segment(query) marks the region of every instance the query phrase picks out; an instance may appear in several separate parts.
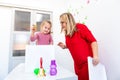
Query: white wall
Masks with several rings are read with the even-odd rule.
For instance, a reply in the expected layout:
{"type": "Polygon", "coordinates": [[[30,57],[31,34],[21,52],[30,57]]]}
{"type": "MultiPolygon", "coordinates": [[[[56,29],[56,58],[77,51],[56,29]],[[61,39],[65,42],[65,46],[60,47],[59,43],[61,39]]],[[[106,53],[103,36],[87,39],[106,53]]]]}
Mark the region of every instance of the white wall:
{"type": "Polygon", "coordinates": [[[7,54],[11,51],[9,50],[10,48],[10,40],[11,26],[11,10],[10,10],[6,8],[1,8],[0,6],[0,29],[1,27],[0,32],[0,49],[1,47],[0,52],[0,80],[1,80],[7,75],[8,71],[9,58],[9,54],[7,54]]]}
{"type": "Polygon", "coordinates": [[[116,0],[103,0],[105,1],[101,0],[103,1],[98,1],[98,3],[94,6],[93,6],[91,10],[93,11],[89,11],[89,14],[90,18],[88,22],[88,23],[94,31],[94,33],[98,40],[99,48],[99,54],[101,62],[105,65],[107,73],[108,79],[109,80],[120,80],[119,73],[120,75],[120,68],[119,70],[120,65],[119,63],[120,59],[119,56],[120,56],[119,52],[120,54],[120,48],[119,50],[120,44],[120,30],[119,32],[120,28],[120,23],[119,25],[120,17],[120,11],[119,6],[120,8],[119,2],[116,0]]]}
{"type": "MultiPolygon", "coordinates": [[[[120,53],[119,45],[120,46],[120,24],[119,25],[120,17],[120,8],[119,10],[120,5],[120,1],[118,0],[90,0],[90,3],[88,4],[84,3],[88,0],[76,0],[78,1],[70,0],[62,0],[58,1],[54,0],[53,1],[47,0],[24,0],[25,1],[17,0],[9,0],[9,4],[13,4],[25,6],[29,6],[35,8],[37,7],[38,8],[45,10],[53,11],[53,31],[55,44],[60,41],[64,42],[64,38],[63,35],[60,35],[60,31],[59,16],[62,12],[66,12],[69,9],[73,10],[73,14],[75,9],[80,10],[79,13],[81,15],[76,15],[75,17],[78,22],[80,17],[80,21],[84,21],[85,20],[81,17],[79,16],[86,16],[89,18],[85,21],[87,25],[93,33],[97,39],[98,40],[99,48],[99,54],[101,63],[102,63],[105,65],[107,73],[108,80],[120,80],[119,73],[120,75],[120,69],[119,71],[120,63],[119,65],[120,57],[119,59],[120,53]],[[81,8],[82,7],[84,8],[81,8]]],[[[7,53],[5,54],[0,54],[0,58],[2,56],[0,59],[0,65],[2,65],[4,66],[0,66],[0,70],[3,73],[0,72],[0,80],[7,74],[8,69],[8,65],[9,47],[10,33],[9,28],[11,27],[6,26],[8,24],[3,24],[1,25],[5,25],[4,29],[0,29],[0,32],[3,32],[0,35],[1,36],[7,36],[3,30],[7,30],[9,36],[4,39],[7,40],[3,42],[3,38],[1,37],[0,36],[1,41],[0,40],[1,44],[5,44],[3,45],[5,46],[1,45],[2,48],[3,46],[3,49],[0,50],[0,53],[7,53]],[[2,62],[2,60],[6,62],[4,63],[2,62]],[[5,67],[2,70],[1,68],[5,67]],[[4,65],[2,64],[6,64],[4,65]]],[[[59,53],[56,55],[58,63],[62,64],[65,67],[73,71],[73,62],[71,57],[69,53],[69,51],[65,50],[64,52],[63,50],[58,48],[59,53]],[[65,51],[65,55],[64,53],[65,51]]],[[[2,21],[2,23],[6,22],[8,20],[3,21],[1,17],[3,16],[0,16],[0,21],[2,21]]],[[[7,3],[8,3],[8,0],[1,0],[2,2],[7,3]]],[[[1,12],[0,15],[1,15],[5,14],[1,12]]],[[[9,22],[7,23],[10,24],[9,22]]],[[[9,15],[8,17],[10,17],[9,15]]],[[[7,19],[6,17],[5,19],[7,19]]],[[[7,13],[6,14],[7,16],[7,13]]]]}
{"type": "Polygon", "coordinates": [[[95,36],[98,41],[99,49],[99,55],[101,63],[103,63],[105,65],[107,73],[108,80],[120,80],[120,75],[119,77],[120,72],[120,68],[119,70],[120,64],[119,65],[120,57],[119,59],[120,53],[120,34],[119,36],[120,32],[120,14],[120,1],[118,0],[90,0],[90,3],[88,4],[83,3],[86,2],[81,0],[75,1],[77,2],[71,0],[70,2],[69,0],[69,5],[71,5],[72,9],[76,9],[80,10],[80,15],[79,14],[76,18],[76,20],[83,19],[79,17],[82,16],[87,16],[88,19],[85,21],[87,26],[89,27],[95,36]],[[81,6],[82,4],[83,8],[81,10],[81,6]],[[79,2],[83,1],[82,2],[82,3],[79,2]],[[78,18],[80,19],[77,19],[78,18]]]}

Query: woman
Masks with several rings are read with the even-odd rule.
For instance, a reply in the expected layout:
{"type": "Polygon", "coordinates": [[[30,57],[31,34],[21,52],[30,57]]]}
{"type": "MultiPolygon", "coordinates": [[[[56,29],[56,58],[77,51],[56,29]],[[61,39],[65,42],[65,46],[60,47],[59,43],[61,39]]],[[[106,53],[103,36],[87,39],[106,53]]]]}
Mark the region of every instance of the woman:
{"type": "Polygon", "coordinates": [[[59,46],[64,49],[67,48],[68,48],[72,56],[74,62],[74,66],[75,72],[78,76],[78,80],[89,80],[88,71],[88,66],[87,57],[89,56],[93,57],[93,65],[97,65],[99,63],[98,52],[98,47],[97,42],[95,38],[92,34],[90,30],[88,29],[86,25],[78,23],[76,23],[71,13],[64,13],[60,15],[60,18],[61,28],[62,26],[61,31],[64,31],[65,34],[66,44],[64,44],[61,42],[58,43],[59,46]]]}

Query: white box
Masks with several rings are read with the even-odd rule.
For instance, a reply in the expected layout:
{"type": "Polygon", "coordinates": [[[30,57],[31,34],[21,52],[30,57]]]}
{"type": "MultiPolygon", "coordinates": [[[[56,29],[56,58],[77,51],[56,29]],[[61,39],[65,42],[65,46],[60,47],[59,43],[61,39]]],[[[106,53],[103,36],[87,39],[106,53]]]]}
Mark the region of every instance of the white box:
{"type": "Polygon", "coordinates": [[[54,46],[52,45],[27,45],[26,47],[25,62],[25,72],[33,72],[35,68],[40,68],[40,57],[42,57],[43,61],[43,67],[45,70],[49,70],[51,61],[53,59],[55,59],[55,53],[54,46]]]}

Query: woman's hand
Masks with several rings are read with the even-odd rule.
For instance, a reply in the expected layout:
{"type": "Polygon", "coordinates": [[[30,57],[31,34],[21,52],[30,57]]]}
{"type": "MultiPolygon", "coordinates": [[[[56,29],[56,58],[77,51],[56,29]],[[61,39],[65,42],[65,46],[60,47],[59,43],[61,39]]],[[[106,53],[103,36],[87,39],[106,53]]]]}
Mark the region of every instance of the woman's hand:
{"type": "Polygon", "coordinates": [[[99,58],[96,57],[96,58],[93,57],[92,61],[93,65],[97,66],[96,65],[99,63],[99,58]]]}
{"type": "Polygon", "coordinates": [[[62,42],[59,42],[58,45],[59,46],[63,49],[67,48],[66,47],[62,42]]]}

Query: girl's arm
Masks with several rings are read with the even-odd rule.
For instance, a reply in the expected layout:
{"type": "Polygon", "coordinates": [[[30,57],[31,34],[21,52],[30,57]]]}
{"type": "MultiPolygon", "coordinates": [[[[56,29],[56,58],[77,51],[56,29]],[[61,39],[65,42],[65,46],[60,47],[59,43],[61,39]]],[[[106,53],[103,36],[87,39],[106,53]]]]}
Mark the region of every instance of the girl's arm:
{"type": "Polygon", "coordinates": [[[50,42],[50,45],[53,45],[53,42],[50,42]]]}
{"type": "Polygon", "coordinates": [[[51,33],[50,36],[50,45],[53,45],[53,39],[51,33]]]}
{"type": "Polygon", "coordinates": [[[30,40],[33,41],[37,40],[36,39],[35,33],[36,31],[35,27],[32,27],[32,31],[30,36],[30,40]]]}

